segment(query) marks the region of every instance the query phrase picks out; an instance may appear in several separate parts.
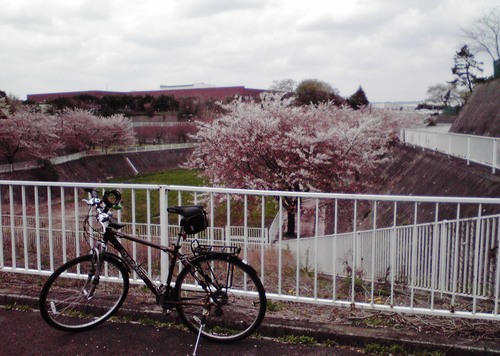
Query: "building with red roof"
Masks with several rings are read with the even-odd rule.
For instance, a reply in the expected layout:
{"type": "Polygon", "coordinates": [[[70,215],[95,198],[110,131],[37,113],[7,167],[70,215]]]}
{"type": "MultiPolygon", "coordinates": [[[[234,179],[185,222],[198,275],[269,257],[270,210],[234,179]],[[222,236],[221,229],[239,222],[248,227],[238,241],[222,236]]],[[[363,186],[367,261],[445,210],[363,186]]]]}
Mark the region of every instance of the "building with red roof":
{"type": "Polygon", "coordinates": [[[154,97],[158,97],[164,95],[172,96],[176,98],[187,97],[194,97],[202,99],[211,99],[222,100],[229,97],[239,96],[246,97],[254,97],[265,91],[264,89],[250,89],[243,86],[221,87],[201,87],[194,84],[190,85],[174,86],[168,87],[162,86],[163,89],[148,91],[135,91],[127,92],[105,91],[95,90],[87,91],[65,92],[52,93],[28,94],[27,97],[28,101],[43,103],[49,100],[60,98],[69,98],[82,95],[87,95],[99,97],[119,95],[145,96],[149,95],[154,97]]]}

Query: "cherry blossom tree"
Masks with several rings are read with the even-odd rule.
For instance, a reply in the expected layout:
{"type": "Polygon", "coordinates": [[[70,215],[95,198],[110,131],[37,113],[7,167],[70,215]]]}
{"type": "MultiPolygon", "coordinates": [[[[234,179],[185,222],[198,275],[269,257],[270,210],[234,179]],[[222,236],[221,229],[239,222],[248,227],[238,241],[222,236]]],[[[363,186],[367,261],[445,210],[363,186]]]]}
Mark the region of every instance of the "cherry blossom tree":
{"type": "MultiPolygon", "coordinates": [[[[134,131],[135,131],[135,135],[139,144],[145,144],[149,142],[156,144],[159,144],[171,141],[175,141],[177,138],[175,126],[144,126],[140,127],[136,127],[134,131]]],[[[178,124],[182,126],[188,124],[178,124]]],[[[183,135],[187,137],[187,133],[183,135]]]]}
{"type": "Polygon", "coordinates": [[[153,139],[154,137],[154,142],[159,144],[168,141],[169,136],[171,132],[171,128],[169,127],[159,126],[161,127],[153,127],[154,131],[153,139]]]}
{"type": "Polygon", "coordinates": [[[169,128],[169,134],[174,142],[187,142],[189,137],[195,134],[197,130],[197,127],[191,123],[180,123],[174,126],[170,127],[169,128]]]}
{"type": "Polygon", "coordinates": [[[110,146],[128,146],[134,144],[136,140],[133,128],[130,119],[121,114],[115,114],[108,117],[100,117],[97,124],[95,135],[99,143],[106,153],[110,146]]]}
{"type": "MultiPolygon", "coordinates": [[[[269,190],[294,191],[355,192],[370,182],[376,165],[387,160],[385,153],[397,142],[400,127],[412,120],[422,120],[413,116],[400,117],[401,113],[364,108],[356,111],[347,107],[338,108],[332,101],[306,106],[295,106],[293,97],[286,98],[278,94],[266,93],[261,96],[261,100],[248,102],[238,100],[223,106],[225,114],[211,123],[199,123],[199,131],[195,136],[199,144],[194,151],[191,167],[201,168],[214,186],[269,190]]],[[[283,203],[288,213],[288,235],[293,237],[295,228],[296,198],[285,198],[283,203]]]]}
{"type": "Polygon", "coordinates": [[[112,145],[121,146],[127,146],[135,143],[134,131],[129,119],[122,115],[113,115],[109,117],[96,116],[92,112],[81,109],[67,109],[58,115],[49,115],[31,111],[24,109],[12,114],[7,113],[0,120],[0,154],[10,165],[19,157],[26,159],[48,160],[58,153],[77,152],[100,145],[106,150],[112,145]]]}
{"type": "Polygon", "coordinates": [[[136,138],[139,145],[142,145],[147,143],[156,139],[156,127],[152,126],[144,126],[140,127],[137,127],[134,129],[136,138]]]}
{"type": "Polygon", "coordinates": [[[16,156],[21,155],[26,158],[44,160],[49,159],[55,155],[60,145],[59,139],[56,133],[56,127],[54,118],[43,114],[24,111],[20,111],[0,120],[0,155],[4,157],[9,164],[13,164],[16,156]]]}
{"type": "Polygon", "coordinates": [[[98,130],[99,124],[99,117],[95,115],[90,111],[81,109],[66,109],[58,116],[59,135],[66,151],[69,152],[78,152],[93,148],[97,143],[96,131],[98,130]]]}
{"type": "Polygon", "coordinates": [[[109,147],[113,145],[118,146],[127,146],[136,143],[135,133],[130,120],[122,114],[115,114],[108,117],[94,115],[91,111],[80,109],[67,109],[55,120],[59,122],[59,134],[64,145],[67,151],[74,152],[95,148],[96,145],[100,145],[106,152],[109,147]]]}

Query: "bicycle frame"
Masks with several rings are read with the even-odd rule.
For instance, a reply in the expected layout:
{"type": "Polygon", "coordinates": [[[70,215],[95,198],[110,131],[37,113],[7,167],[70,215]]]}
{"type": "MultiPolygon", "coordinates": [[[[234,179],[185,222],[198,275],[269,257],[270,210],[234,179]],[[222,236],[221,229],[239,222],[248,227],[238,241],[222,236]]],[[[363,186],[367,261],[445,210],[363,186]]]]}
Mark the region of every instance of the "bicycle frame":
{"type": "Polygon", "coordinates": [[[217,342],[232,342],[246,338],[258,328],[265,315],[267,301],[264,288],[255,270],[238,256],[242,247],[233,246],[203,245],[195,238],[191,244],[191,252],[185,253],[181,249],[181,240],[194,235],[208,228],[208,221],[203,206],[195,205],[167,207],[167,211],[181,216],[176,242],[168,246],[144,240],[139,237],[118,231],[126,225],[115,219],[109,209],[120,209],[121,194],[117,191],[106,191],[101,201],[95,189],[86,188],[92,197],[84,200],[90,208],[88,216],[84,222],[84,237],[91,246],[91,253],[77,257],[63,264],[51,275],[41,290],[39,304],[42,317],[50,325],[57,329],[65,331],[87,330],[109,319],[122,305],[129,291],[131,271],[135,271],[156,298],[156,303],[163,308],[165,316],[175,309],[182,323],[197,335],[195,351],[201,337],[217,342]],[[121,238],[167,253],[170,257],[166,279],[163,283],[157,283],[126,249],[121,238]],[[84,286],[68,283],[67,278],[76,274],[86,276],[84,286]],[[79,317],[80,312],[89,308],[91,318],[79,317]],[[95,293],[102,282],[104,293],[95,293]],[[109,244],[118,252],[108,253],[109,244]],[[104,229],[97,229],[93,217],[104,229]],[[220,329],[230,325],[231,329],[226,332],[220,329]],[[91,213],[94,206],[97,214],[91,213]]]}
{"type": "Polygon", "coordinates": [[[117,231],[111,228],[107,227],[103,236],[102,245],[104,249],[98,253],[102,253],[107,251],[107,244],[110,243],[119,253],[125,263],[137,273],[144,282],[147,287],[151,290],[158,300],[164,291],[161,286],[166,286],[167,289],[171,287],[175,266],[175,265],[179,260],[183,265],[187,265],[186,260],[180,252],[181,245],[180,244],[181,239],[185,237],[185,233],[181,231],[178,235],[177,242],[173,247],[169,247],[144,240],[128,234],[117,231]],[[162,251],[169,254],[172,258],[170,260],[167,278],[167,280],[164,285],[156,286],[143,268],[129,253],[117,238],[119,237],[139,243],[162,251]]]}

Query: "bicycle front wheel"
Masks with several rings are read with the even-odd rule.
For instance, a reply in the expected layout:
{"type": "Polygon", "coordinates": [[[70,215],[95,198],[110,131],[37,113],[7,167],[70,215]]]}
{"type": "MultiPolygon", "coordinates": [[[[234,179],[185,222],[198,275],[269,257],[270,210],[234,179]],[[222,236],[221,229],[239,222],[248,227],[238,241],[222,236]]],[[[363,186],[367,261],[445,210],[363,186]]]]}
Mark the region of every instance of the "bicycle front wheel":
{"type": "Polygon", "coordinates": [[[201,322],[205,317],[205,324],[201,332],[201,336],[206,339],[217,342],[231,342],[241,340],[252,334],[260,325],[265,315],[266,307],[266,297],[264,288],[254,269],[238,258],[222,254],[209,254],[195,259],[190,266],[185,267],[180,273],[176,281],[175,292],[178,315],[187,327],[195,333],[199,332],[201,322]]]}
{"type": "Polygon", "coordinates": [[[129,284],[128,272],[126,267],[115,255],[105,254],[99,279],[97,285],[94,277],[97,265],[97,256],[92,254],[78,257],[66,263],[57,269],[49,278],[43,287],[40,295],[39,306],[42,317],[50,325],[60,330],[67,331],[83,331],[99,325],[113,315],[120,307],[125,299],[128,292],[129,284]],[[91,292],[95,284],[95,292],[91,292]]]}

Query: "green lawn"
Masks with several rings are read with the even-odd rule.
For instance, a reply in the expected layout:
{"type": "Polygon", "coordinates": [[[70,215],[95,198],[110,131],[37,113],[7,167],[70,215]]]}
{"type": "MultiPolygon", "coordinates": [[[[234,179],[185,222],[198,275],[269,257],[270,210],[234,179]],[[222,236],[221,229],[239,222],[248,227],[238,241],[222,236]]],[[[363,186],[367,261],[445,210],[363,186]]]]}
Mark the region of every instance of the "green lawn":
{"type": "Polygon", "coordinates": [[[176,185],[199,186],[205,186],[205,181],[198,170],[193,170],[177,168],[170,170],[151,174],[141,175],[129,178],[119,178],[111,179],[109,182],[141,184],[157,184],[176,185]]]}
{"type": "MultiPolygon", "coordinates": [[[[121,178],[116,178],[109,180],[109,182],[139,184],[183,185],[186,186],[205,186],[205,181],[199,171],[179,168],[152,174],[141,175],[133,177],[121,178]]],[[[146,190],[135,190],[136,222],[140,223],[144,223],[148,222],[148,213],[147,209],[148,193],[146,190]]],[[[157,192],[150,192],[149,197],[151,210],[150,217],[151,223],[159,223],[159,201],[157,192]]],[[[178,205],[179,192],[173,191],[168,191],[168,198],[169,205],[178,205]]],[[[181,204],[188,205],[194,203],[194,197],[193,193],[182,193],[182,197],[181,204]]],[[[128,202],[132,202],[132,190],[128,189],[122,189],[123,201],[128,202]]],[[[131,219],[131,208],[124,203],[122,211],[123,218],[130,221],[131,219]]]]}
{"type": "MultiPolygon", "coordinates": [[[[115,178],[108,182],[140,184],[157,184],[191,186],[204,186],[209,185],[199,170],[191,170],[178,168],[157,173],[125,178],[115,178]]],[[[136,210],[136,222],[147,222],[147,207],[148,195],[146,191],[142,190],[135,190],[136,210]]],[[[261,203],[260,199],[249,199],[248,205],[249,209],[248,214],[248,222],[250,226],[261,226],[261,203]]],[[[180,195],[181,199],[179,203],[179,192],[171,190],[168,194],[168,205],[189,205],[195,202],[193,193],[184,192],[180,195]]],[[[231,220],[234,225],[242,225],[244,218],[243,201],[236,199],[231,199],[231,220]]],[[[151,223],[159,223],[159,202],[156,192],[151,192],[149,196],[151,209],[150,216],[151,223]]],[[[265,199],[265,214],[266,224],[269,224],[277,213],[276,202],[271,196],[265,199]]],[[[223,198],[217,205],[215,212],[216,225],[221,226],[225,225],[226,218],[226,204],[225,197],[221,197],[223,198]]],[[[125,220],[131,220],[131,209],[124,203],[122,214],[125,220]]],[[[132,191],[128,189],[121,192],[124,198],[124,202],[130,202],[132,191]]],[[[207,202],[202,201],[204,197],[198,196],[197,203],[207,206],[207,202]]],[[[172,222],[175,222],[176,216],[171,216],[172,222]]]]}

